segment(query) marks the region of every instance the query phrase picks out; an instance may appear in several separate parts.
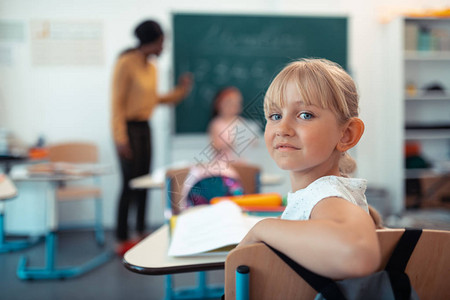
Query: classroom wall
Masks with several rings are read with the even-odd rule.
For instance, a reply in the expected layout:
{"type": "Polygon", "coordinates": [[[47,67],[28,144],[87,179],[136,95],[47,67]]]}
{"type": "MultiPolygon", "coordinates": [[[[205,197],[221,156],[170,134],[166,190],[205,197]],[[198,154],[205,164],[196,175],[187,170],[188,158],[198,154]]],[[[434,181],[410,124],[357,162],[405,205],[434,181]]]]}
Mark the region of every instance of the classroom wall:
{"type": "MultiPolygon", "coordinates": [[[[153,18],[160,21],[167,34],[164,53],[158,61],[161,92],[167,91],[172,83],[171,12],[192,12],[264,14],[323,15],[344,15],[349,17],[349,67],[361,93],[361,116],[366,124],[366,133],[354,153],[359,165],[358,176],[368,178],[370,185],[391,190],[394,183],[387,175],[389,171],[388,157],[400,157],[397,149],[390,148],[389,126],[402,126],[395,121],[396,111],[390,111],[390,105],[386,97],[389,92],[384,89],[384,75],[387,70],[383,60],[389,45],[384,44],[385,25],[380,22],[380,18],[398,10],[415,7],[420,8],[443,7],[446,1],[436,0],[430,1],[354,0],[274,1],[203,1],[169,0],[165,1],[123,0],[86,0],[68,1],[46,0],[31,1],[25,0],[0,0],[0,20],[18,22],[24,26],[24,38],[12,41],[0,37],[0,54],[8,56],[0,59],[0,126],[9,129],[26,144],[31,145],[42,135],[48,143],[64,140],[90,140],[99,143],[101,163],[111,163],[116,172],[102,179],[105,202],[105,224],[112,227],[115,222],[115,212],[120,182],[117,162],[109,128],[110,106],[109,100],[112,69],[118,53],[126,47],[134,45],[132,30],[138,22],[146,18],[153,18]],[[102,62],[95,66],[34,66],[31,60],[30,25],[33,20],[68,21],[94,20],[102,23],[102,39],[103,55],[102,62]]],[[[168,106],[161,106],[155,112],[151,123],[154,130],[154,168],[159,167],[174,160],[190,160],[207,145],[207,138],[203,135],[177,137],[171,136],[173,109],[168,106]]],[[[42,201],[36,201],[38,194],[32,186],[22,183],[20,187],[21,197],[7,205],[10,213],[6,229],[12,230],[38,226],[39,218],[23,218],[24,210],[31,215],[37,211],[42,211],[42,201]],[[20,216],[20,227],[16,219],[20,216]]],[[[245,155],[250,161],[261,164],[264,171],[283,174],[285,183],[277,187],[268,187],[263,190],[285,193],[289,187],[288,177],[277,169],[266,153],[263,139],[245,155]]],[[[161,194],[157,191],[152,193],[148,223],[155,225],[163,222],[161,194]]],[[[401,201],[394,196],[394,209],[401,210],[401,201]]],[[[73,209],[61,213],[63,218],[72,218],[73,209]]],[[[84,215],[89,214],[86,206],[79,214],[84,215]]]]}

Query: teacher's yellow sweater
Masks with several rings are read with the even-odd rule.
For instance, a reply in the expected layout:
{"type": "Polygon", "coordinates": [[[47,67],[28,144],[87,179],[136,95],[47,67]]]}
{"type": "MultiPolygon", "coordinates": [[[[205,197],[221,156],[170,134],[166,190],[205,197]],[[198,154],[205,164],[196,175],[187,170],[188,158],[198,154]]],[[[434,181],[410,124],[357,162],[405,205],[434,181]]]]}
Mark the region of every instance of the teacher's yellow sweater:
{"type": "Polygon", "coordinates": [[[112,124],[113,137],[116,144],[128,144],[127,127],[126,121],[147,121],[151,116],[154,109],[158,103],[169,103],[176,102],[184,97],[186,91],[181,87],[177,87],[166,95],[162,96],[158,95],[157,90],[157,70],[155,65],[147,60],[147,59],[139,50],[132,50],[123,54],[119,57],[115,67],[112,86],[112,116],[111,120],[112,124]]]}

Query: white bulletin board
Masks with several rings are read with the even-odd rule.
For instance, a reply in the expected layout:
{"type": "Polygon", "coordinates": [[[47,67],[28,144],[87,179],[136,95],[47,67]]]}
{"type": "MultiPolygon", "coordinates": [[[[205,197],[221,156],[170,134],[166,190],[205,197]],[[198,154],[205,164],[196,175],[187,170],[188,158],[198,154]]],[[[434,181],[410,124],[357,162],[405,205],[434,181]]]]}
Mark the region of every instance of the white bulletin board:
{"type": "Polygon", "coordinates": [[[30,22],[31,34],[31,46],[32,64],[36,66],[69,65],[73,66],[77,65],[84,66],[99,66],[104,64],[103,41],[103,26],[101,21],[61,21],[45,20],[37,21],[30,22]]]}

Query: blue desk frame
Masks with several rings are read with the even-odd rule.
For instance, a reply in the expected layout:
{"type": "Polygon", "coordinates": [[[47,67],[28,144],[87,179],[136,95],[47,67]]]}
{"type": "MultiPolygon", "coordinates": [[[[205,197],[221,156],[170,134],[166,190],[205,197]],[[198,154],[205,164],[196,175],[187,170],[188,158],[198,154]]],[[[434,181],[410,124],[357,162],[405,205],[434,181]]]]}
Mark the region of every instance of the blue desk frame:
{"type": "Polygon", "coordinates": [[[34,279],[61,279],[79,276],[109,261],[113,256],[113,251],[105,251],[84,264],[77,266],[72,266],[61,268],[56,266],[57,254],[57,232],[48,232],[45,239],[46,245],[46,265],[42,268],[27,268],[27,260],[26,256],[22,256],[19,262],[17,270],[17,276],[21,279],[25,280],[34,279]]]}
{"type": "Polygon", "coordinates": [[[25,249],[36,244],[41,241],[40,237],[31,237],[26,239],[14,240],[7,240],[5,232],[5,205],[4,201],[14,199],[17,195],[17,190],[15,186],[7,176],[0,174],[1,176],[5,176],[0,183],[2,189],[2,193],[0,193],[0,253],[5,253],[25,249]]]}
{"type": "Polygon", "coordinates": [[[16,240],[7,240],[5,232],[4,224],[4,220],[5,216],[3,208],[4,203],[0,203],[1,208],[0,209],[0,253],[5,253],[22,250],[30,247],[42,241],[42,237],[32,237],[24,239],[16,240]]]}
{"type": "Polygon", "coordinates": [[[47,181],[50,187],[49,187],[47,195],[47,221],[48,231],[45,238],[46,248],[46,265],[41,268],[30,268],[26,265],[28,261],[26,256],[22,256],[19,262],[17,270],[17,276],[21,279],[25,280],[34,279],[56,279],[69,278],[79,276],[105,263],[111,259],[114,254],[112,250],[106,250],[102,252],[89,261],[81,265],[65,267],[61,268],[56,266],[57,256],[57,229],[58,225],[56,203],[55,192],[59,182],[63,182],[69,180],[76,180],[85,178],[85,176],[58,175],[54,176],[29,178],[21,178],[17,180],[30,181],[47,181]]]}

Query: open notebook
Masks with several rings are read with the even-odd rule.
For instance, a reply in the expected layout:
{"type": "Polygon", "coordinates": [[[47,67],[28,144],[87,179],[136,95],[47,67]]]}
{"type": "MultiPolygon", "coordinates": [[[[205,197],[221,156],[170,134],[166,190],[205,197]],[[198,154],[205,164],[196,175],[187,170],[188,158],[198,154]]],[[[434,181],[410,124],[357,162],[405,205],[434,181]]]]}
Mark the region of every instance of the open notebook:
{"type": "Polygon", "coordinates": [[[222,201],[216,204],[195,207],[184,212],[177,217],[175,229],[174,228],[168,252],[168,256],[212,255],[227,252],[239,243],[247,233],[262,217],[248,216],[243,214],[240,207],[236,204],[230,201],[222,201]]]}

